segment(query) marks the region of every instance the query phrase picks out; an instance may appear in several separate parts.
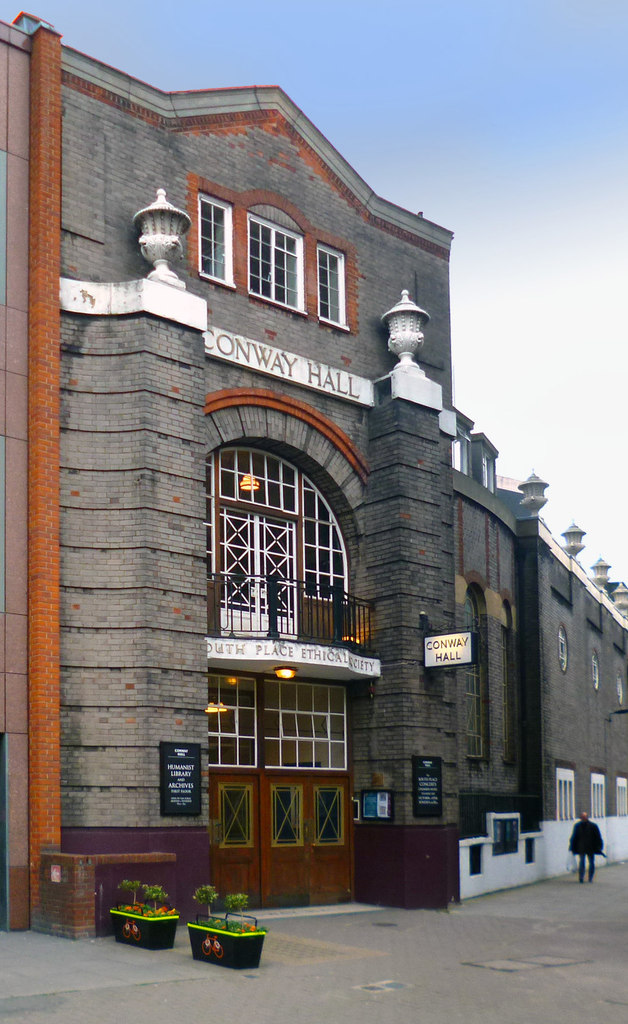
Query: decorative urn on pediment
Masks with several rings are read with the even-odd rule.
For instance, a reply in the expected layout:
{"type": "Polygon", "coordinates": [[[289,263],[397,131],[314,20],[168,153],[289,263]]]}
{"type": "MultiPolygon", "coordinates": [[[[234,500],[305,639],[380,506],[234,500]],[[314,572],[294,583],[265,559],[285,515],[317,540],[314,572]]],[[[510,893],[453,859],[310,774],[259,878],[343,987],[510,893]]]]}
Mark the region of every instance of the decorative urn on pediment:
{"type": "Polygon", "coordinates": [[[181,259],[183,253],[181,239],[189,229],[191,221],[187,213],[178,209],[166,200],[166,191],[161,188],[157,190],[155,202],[146,208],[138,211],[132,220],[140,232],[139,244],[144,258],[154,265],[154,270],[148,275],[148,279],[168,284],[183,290],[186,285],[170,267],[169,263],[181,259]]]}
{"type": "Polygon", "coordinates": [[[404,289],[399,302],[381,317],[389,330],[388,350],[398,357],[400,365],[406,368],[413,368],[422,372],[421,368],[415,363],[415,357],[421,348],[424,340],[424,335],[422,329],[430,320],[429,314],[414,303],[410,298],[408,290],[404,289]]]}

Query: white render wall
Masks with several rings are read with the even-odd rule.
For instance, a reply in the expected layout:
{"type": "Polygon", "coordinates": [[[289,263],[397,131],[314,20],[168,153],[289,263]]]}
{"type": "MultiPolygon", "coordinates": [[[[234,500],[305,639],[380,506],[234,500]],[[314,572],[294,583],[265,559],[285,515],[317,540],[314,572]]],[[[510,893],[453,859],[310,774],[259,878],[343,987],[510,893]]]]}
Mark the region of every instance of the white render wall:
{"type": "MultiPolygon", "coordinates": [[[[491,892],[523,885],[565,873],[569,841],[575,821],[543,821],[539,832],[520,834],[517,853],[492,856],[492,841],[489,835],[460,840],[460,888],[461,900],[491,892]],[[470,846],[482,843],[482,873],[478,875],[469,875],[470,846]],[[534,863],[525,864],[525,839],[534,839],[535,855],[534,863]]],[[[598,857],[596,862],[598,869],[610,862],[628,860],[628,817],[610,817],[596,821],[602,833],[607,860],[598,857]]]]}

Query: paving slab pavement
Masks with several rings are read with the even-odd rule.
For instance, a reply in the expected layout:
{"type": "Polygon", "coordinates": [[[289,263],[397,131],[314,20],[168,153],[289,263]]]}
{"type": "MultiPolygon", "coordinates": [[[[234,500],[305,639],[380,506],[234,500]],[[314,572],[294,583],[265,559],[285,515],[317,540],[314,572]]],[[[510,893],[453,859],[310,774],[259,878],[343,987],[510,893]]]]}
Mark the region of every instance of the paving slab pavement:
{"type": "Polygon", "coordinates": [[[0,933],[0,1019],[15,1024],[66,1024],[153,1023],[156,1019],[188,1024],[240,1020],[264,1024],[378,1024],[401,1021],[434,1024],[627,1024],[628,1012],[628,864],[601,868],[593,884],[579,885],[575,876],[565,876],[523,888],[481,897],[443,911],[406,911],[397,909],[352,907],[269,913],[264,920],[269,929],[259,970],[232,971],[192,961],[185,928],[180,928],[172,951],[147,951],[116,944],[112,938],[73,941],[30,933],[0,933]]]}

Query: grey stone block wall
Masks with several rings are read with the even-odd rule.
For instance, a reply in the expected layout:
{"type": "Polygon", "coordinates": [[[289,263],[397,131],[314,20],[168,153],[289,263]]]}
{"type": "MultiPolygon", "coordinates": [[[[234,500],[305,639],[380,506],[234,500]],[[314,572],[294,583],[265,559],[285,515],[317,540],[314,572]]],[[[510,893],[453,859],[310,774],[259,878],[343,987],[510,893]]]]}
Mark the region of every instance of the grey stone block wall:
{"type": "Polygon", "coordinates": [[[427,673],[423,666],[423,633],[419,624],[419,613],[428,608],[435,628],[449,629],[454,622],[453,539],[451,512],[451,474],[448,439],[440,433],[437,413],[401,400],[388,400],[373,410],[370,417],[369,459],[371,470],[364,505],[365,536],[364,557],[376,608],[378,650],[383,660],[383,676],[377,682],[373,699],[366,695],[355,701],[353,720],[356,789],[369,788],[377,781],[396,792],[395,821],[404,825],[416,823],[412,815],[411,772],[412,755],[443,757],[443,817],[437,823],[454,824],[458,821],[456,729],[454,712],[455,678],[443,672],[427,673]]]}

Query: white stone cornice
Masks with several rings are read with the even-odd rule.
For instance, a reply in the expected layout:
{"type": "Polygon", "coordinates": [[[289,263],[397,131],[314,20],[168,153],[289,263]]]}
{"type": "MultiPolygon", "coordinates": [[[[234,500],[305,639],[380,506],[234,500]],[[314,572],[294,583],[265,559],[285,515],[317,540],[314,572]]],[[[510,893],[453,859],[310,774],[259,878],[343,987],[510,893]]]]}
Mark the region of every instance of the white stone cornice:
{"type": "Polygon", "coordinates": [[[63,311],[92,316],[112,316],[145,313],[201,331],[207,330],[207,304],[204,299],[166,284],[145,279],[122,282],[99,283],[60,278],[60,306],[63,311]]]}

